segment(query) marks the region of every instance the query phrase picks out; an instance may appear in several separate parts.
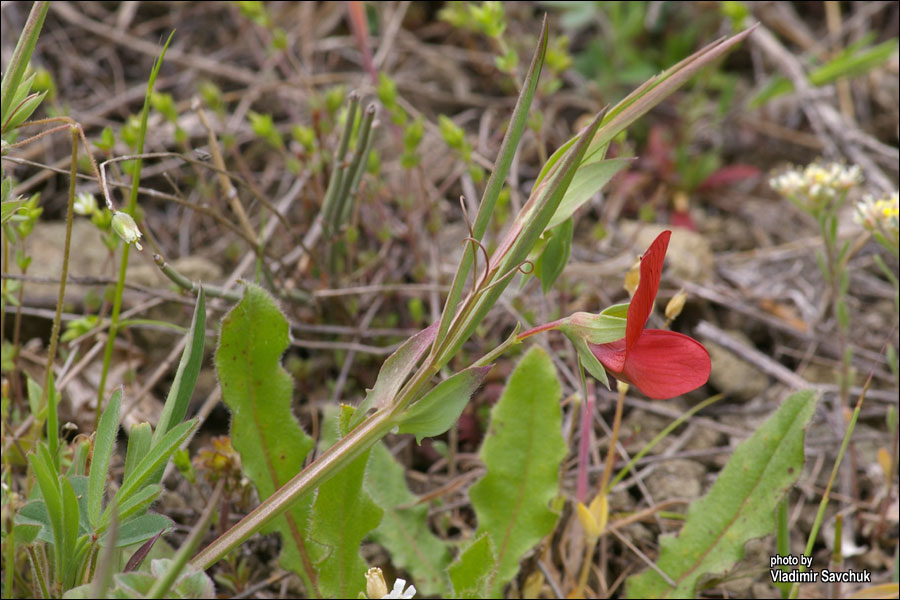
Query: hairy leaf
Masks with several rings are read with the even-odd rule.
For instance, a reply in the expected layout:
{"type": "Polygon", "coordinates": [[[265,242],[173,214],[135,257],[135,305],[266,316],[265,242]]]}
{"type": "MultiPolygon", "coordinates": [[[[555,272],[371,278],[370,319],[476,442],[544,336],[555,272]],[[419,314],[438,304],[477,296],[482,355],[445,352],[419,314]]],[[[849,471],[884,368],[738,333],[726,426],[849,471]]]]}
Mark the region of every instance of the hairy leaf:
{"type": "Polygon", "coordinates": [[[631,598],[695,597],[697,584],[703,575],[723,573],[743,557],[745,542],[774,532],[775,527],[774,512],[777,505],[798,478],[804,463],[804,430],[814,411],[817,399],[814,392],[808,390],[792,394],[782,405],[751,437],[736,448],[731,458],[706,496],[690,506],[684,526],[678,536],[663,536],[660,540],[661,552],[656,565],[678,585],[673,589],[655,570],[649,570],[628,579],[627,594],[631,598]]]}
{"type": "Polygon", "coordinates": [[[101,416],[94,443],[94,449],[90,468],[88,496],[88,513],[91,525],[96,526],[99,522],[102,506],[102,502],[107,480],[110,460],[111,455],[114,449],[118,426],[122,392],[120,388],[114,392],[101,416]]]}
{"type": "Polygon", "coordinates": [[[438,322],[417,333],[404,343],[384,362],[378,375],[373,389],[369,390],[366,397],[354,413],[351,422],[351,428],[360,423],[365,417],[369,409],[374,408],[378,409],[388,406],[401,389],[404,382],[423,356],[431,347],[437,333],[438,322]]]}
{"type": "Polygon", "coordinates": [[[450,567],[449,572],[456,598],[473,598],[502,597],[496,594],[492,596],[490,592],[491,586],[497,575],[497,562],[496,557],[491,539],[486,533],[482,533],[471,542],[460,555],[456,562],[450,567]]]}
{"type": "Polygon", "coordinates": [[[421,444],[422,438],[437,436],[447,431],[457,420],[471,397],[493,365],[479,367],[470,367],[459,372],[439,384],[409,409],[405,413],[398,429],[399,433],[413,433],[416,437],[417,443],[421,444]]]}
{"type": "Polygon", "coordinates": [[[478,521],[478,533],[485,532],[492,542],[496,559],[494,564],[485,564],[484,590],[489,597],[499,597],[505,584],[517,574],[520,559],[553,529],[559,515],[548,506],[558,493],[559,466],[566,453],[566,445],[561,434],[560,385],[550,358],[542,349],[533,346],[524,357],[510,377],[502,396],[492,411],[490,428],[480,453],[488,473],[471,488],[470,496],[478,521]]]}
{"type": "MultiPolygon", "coordinates": [[[[319,488],[311,510],[310,523],[310,554],[318,573],[318,587],[324,597],[333,598],[357,598],[366,589],[365,574],[367,566],[360,554],[360,546],[363,540],[381,521],[382,511],[363,488],[363,481],[371,450],[367,450],[322,484],[319,488]]],[[[337,440],[338,416],[329,410],[326,414],[322,445],[330,445],[337,440]]]]}
{"type": "Polygon", "coordinates": [[[201,286],[197,297],[191,326],[178,368],[152,439],[155,444],[165,434],[184,419],[193,390],[202,365],[206,323],[205,294],[201,286]]]}
{"type": "Polygon", "coordinates": [[[383,444],[379,443],[373,447],[367,470],[364,487],[384,512],[381,523],[371,534],[372,538],[389,551],[392,564],[408,572],[421,595],[446,597],[450,596],[449,583],[446,573],[450,560],[450,556],[447,544],[430,531],[427,522],[428,508],[426,504],[416,505],[418,499],[407,487],[403,469],[383,444]]]}
{"type": "MultiPolygon", "coordinates": [[[[279,361],[289,344],[288,322],[267,292],[254,284],[247,284],[243,298],[223,319],[215,362],[222,388],[223,399],[232,412],[231,434],[233,447],[240,454],[244,472],[253,483],[261,499],[266,499],[301,470],[306,457],[313,446],[313,441],[303,430],[291,411],[293,382],[279,361]]],[[[280,564],[300,575],[307,587],[308,595],[319,596],[306,542],[307,523],[312,497],[301,499],[263,531],[279,531],[284,544],[280,564]]]]}

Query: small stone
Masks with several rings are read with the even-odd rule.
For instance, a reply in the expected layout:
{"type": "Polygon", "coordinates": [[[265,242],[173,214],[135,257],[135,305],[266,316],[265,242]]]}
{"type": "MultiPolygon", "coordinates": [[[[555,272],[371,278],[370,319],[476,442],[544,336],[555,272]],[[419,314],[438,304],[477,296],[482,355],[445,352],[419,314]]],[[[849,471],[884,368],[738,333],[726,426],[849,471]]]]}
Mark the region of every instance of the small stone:
{"type": "Polygon", "coordinates": [[[660,463],[657,467],[646,479],[648,490],[655,501],[660,502],[671,499],[682,499],[693,500],[701,496],[706,469],[703,465],[696,461],[685,459],[672,459],[660,463]]]}
{"type": "MultiPolygon", "coordinates": [[[[709,380],[711,384],[728,397],[732,397],[744,400],[748,400],[761,394],[769,387],[768,377],[728,350],[712,342],[707,341],[705,345],[710,355],[712,366],[709,380]]],[[[741,331],[731,330],[727,333],[749,347],[753,347],[753,343],[741,331]]]]}

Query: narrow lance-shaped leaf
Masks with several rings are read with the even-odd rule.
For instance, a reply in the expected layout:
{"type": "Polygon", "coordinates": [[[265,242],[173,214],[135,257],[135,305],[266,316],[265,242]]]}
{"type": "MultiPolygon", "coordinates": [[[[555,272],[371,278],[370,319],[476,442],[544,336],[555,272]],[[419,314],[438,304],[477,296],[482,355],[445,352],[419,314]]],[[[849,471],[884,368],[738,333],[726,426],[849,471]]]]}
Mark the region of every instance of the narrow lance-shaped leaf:
{"type": "Polygon", "coordinates": [[[579,208],[606,185],[616,174],[633,161],[629,158],[614,158],[616,159],[598,160],[590,163],[584,162],[578,168],[559,206],[545,229],[552,229],[570,218],[575,212],[579,208]]]}
{"type": "MultiPolygon", "coordinates": [[[[364,538],[380,523],[382,511],[363,488],[363,480],[370,453],[368,449],[319,487],[310,515],[310,554],[317,571],[317,585],[324,598],[357,598],[365,589],[365,574],[367,566],[360,554],[360,546],[364,538]]],[[[337,440],[337,417],[333,414],[326,414],[323,432],[323,445],[330,445],[337,440]]]]}
{"type": "Polygon", "coordinates": [[[745,542],[771,533],[775,526],[775,508],[800,475],[804,460],[804,432],[816,406],[816,394],[811,391],[800,391],[788,397],[778,410],[747,440],[738,446],[707,495],[690,506],[685,523],[677,537],[665,536],[660,538],[661,551],[656,565],[677,584],[674,588],[653,569],[629,578],[626,590],[629,598],[676,598],[695,597],[698,580],[705,575],[723,573],[743,557],[745,542]]]}
{"type": "Polygon", "coordinates": [[[18,91],[32,55],[50,4],[46,1],[40,1],[33,4],[27,20],[18,40],[9,64],[3,70],[2,82],[0,80],[0,114],[6,116],[12,105],[12,100],[18,91]]]}
{"type": "Polygon", "coordinates": [[[155,432],[151,441],[156,442],[173,427],[184,419],[202,363],[205,335],[206,316],[205,305],[205,294],[201,285],[196,301],[191,326],[178,368],[168,395],[155,432]]]}
{"type": "Polygon", "coordinates": [[[63,583],[64,589],[74,587],[77,571],[80,564],[76,559],[76,546],[78,539],[80,517],[77,497],[69,480],[64,477],[59,477],[63,511],[63,534],[62,541],[57,540],[57,544],[61,544],[63,561],[58,567],[60,571],[58,580],[63,583]]]}
{"type": "Polygon", "coordinates": [[[532,195],[510,228],[494,255],[493,279],[490,288],[482,292],[470,314],[454,336],[452,341],[439,358],[439,362],[449,360],[469,337],[509,284],[511,278],[497,279],[497,274],[502,275],[517,267],[529,254],[555,212],[567,189],[594,133],[603,115],[599,114],[583,132],[569,154],[566,155],[558,170],[547,184],[533,190],[532,195]]]}
{"type": "Polygon", "coordinates": [[[369,390],[366,397],[354,413],[351,422],[351,429],[361,422],[370,408],[378,409],[387,407],[395,397],[412,371],[431,346],[436,336],[438,324],[434,323],[427,328],[417,333],[399,347],[382,365],[373,388],[369,390]]]}
{"type": "Polygon", "coordinates": [[[534,274],[540,282],[542,291],[545,295],[549,291],[563,270],[570,257],[572,241],[574,234],[574,224],[573,219],[569,218],[554,228],[545,231],[544,237],[550,236],[543,249],[539,253],[539,257],[534,263],[534,274]]]}
{"type": "MultiPolygon", "coordinates": [[[[722,39],[710,44],[644,83],[620,102],[607,113],[600,129],[596,133],[586,155],[587,159],[592,159],[605,149],[606,145],[622,131],[676,90],[700,70],[744,40],[756,27],[752,27],[729,38],[722,39]]],[[[562,146],[547,160],[538,177],[536,185],[543,181],[568,152],[576,141],[577,135],[562,146]]]]}
{"type": "MultiPolygon", "coordinates": [[[[179,446],[199,425],[199,420],[195,418],[188,421],[181,423],[172,429],[155,445],[150,449],[145,457],[140,461],[115,495],[115,502],[120,506],[125,505],[132,496],[148,485],[154,484],[153,477],[158,470],[162,468],[179,446]]],[[[109,503],[100,518],[100,526],[104,527],[109,523],[112,503],[109,503]]]]}
{"type": "MultiPolygon", "coordinates": [[[[289,344],[288,322],[268,293],[256,285],[247,284],[243,298],[223,319],[215,362],[222,388],[223,400],[232,412],[231,434],[233,447],[240,454],[244,472],[253,483],[263,501],[301,470],[307,455],[313,446],[313,441],[303,430],[291,411],[293,384],[289,375],[281,366],[280,359],[289,344]]],[[[309,595],[319,596],[305,538],[312,497],[306,497],[294,503],[284,515],[276,519],[264,532],[278,531],[282,536],[283,549],[280,561],[281,565],[301,575],[309,595]]]]}
{"type": "Polygon", "coordinates": [[[383,443],[378,443],[372,449],[363,485],[373,499],[384,511],[381,523],[372,533],[371,537],[389,551],[393,565],[409,573],[420,595],[446,597],[451,596],[446,572],[450,561],[448,544],[431,532],[427,522],[428,514],[428,504],[417,504],[418,498],[407,487],[403,467],[397,462],[383,443]]]}
{"type": "Polygon", "coordinates": [[[126,456],[124,478],[127,480],[137,466],[149,452],[151,445],[152,430],[149,423],[143,422],[132,426],[128,441],[126,456]]]}
{"type": "Polygon", "coordinates": [[[479,387],[493,365],[478,367],[471,367],[459,372],[439,384],[405,412],[399,425],[398,433],[413,433],[416,437],[417,443],[421,444],[423,438],[436,436],[445,432],[456,422],[475,390],[479,387]]]}
{"type": "MultiPolygon", "coordinates": [[[[537,88],[546,52],[548,36],[548,22],[545,16],[539,38],[539,43],[524,81],[506,133],[502,142],[494,168],[489,178],[473,227],[473,237],[480,242],[490,221],[497,201],[525,127],[527,123],[528,113],[537,88]]],[[[449,329],[456,312],[465,284],[474,261],[474,248],[464,253],[456,273],[442,313],[436,343],[441,344],[449,329]]]]}
{"type": "Polygon", "coordinates": [[[88,501],[88,514],[91,525],[96,527],[99,521],[102,507],[102,502],[107,480],[111,455],[115,447],[115,442],[118,431],[122,392],[120,388],[113,393],[101,417],[94,442],[94,447],[89,476],[88,501]]]}
{"type": "Polygon", "coordinates": [[[502,396],[492,411],[490,428],[480,453],[488,473],[473,486],[469,494],[479,523],[477,533],[485,532],[492,542],[496,559],[495,563],[484,565],[486,579],[484,589],[488,597],[500,597],[504,585],[516,575],[520,559],[553,529],[559,514],[550,509],[550,503],[558,493],[559,466],[566,453],[566,445],[561,434],[560,385],[550,358],[543,350],[534,346],[522,359],[510,377],[502,396]]]}

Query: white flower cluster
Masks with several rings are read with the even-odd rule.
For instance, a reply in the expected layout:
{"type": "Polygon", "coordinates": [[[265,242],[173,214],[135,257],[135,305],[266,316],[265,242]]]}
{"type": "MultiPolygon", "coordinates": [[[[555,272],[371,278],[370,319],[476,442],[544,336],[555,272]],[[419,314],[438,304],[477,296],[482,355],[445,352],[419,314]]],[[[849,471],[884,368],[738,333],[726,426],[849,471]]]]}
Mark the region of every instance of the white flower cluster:
{"type": "Polygon", "coordinates": [[[891,233],[896,237],[900,228],[900,206],[898,206],[898,190],[877,199],[869,195],[865,196],[862,201],[857,204],[854,218],[857,223],[869,231],[878,230],[891,233]]]}
{"type": "Polygon", "coordinates": [[[818,204],[829,201],[836,197],[838,193],[847,191],[862,182],[862,172],[858,165],[847,166],[836,163],[827,164],[813,163],[802,169],[791,169],[769,180],[770,186],[776,191],[787,198],[807,204],[811,202],[818,204]]]}

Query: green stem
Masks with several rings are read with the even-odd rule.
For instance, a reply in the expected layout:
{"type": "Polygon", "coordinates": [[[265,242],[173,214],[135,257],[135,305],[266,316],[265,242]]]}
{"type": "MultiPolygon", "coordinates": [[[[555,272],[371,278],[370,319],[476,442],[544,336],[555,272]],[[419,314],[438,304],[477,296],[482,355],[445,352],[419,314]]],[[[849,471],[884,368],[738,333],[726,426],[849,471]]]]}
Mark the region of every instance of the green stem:
{"type": "MultiPolygon", "coordinates": [[[[790,536],[788,514],[788,501],[786,495],[779,504],[776,510],[776,530],[777,554],[781,556],[788,556],[790,553],[790,536]]],[[[786,598],[790,595],[791,584],[786,582],[776,582],[775,585],[779,588],[782,598],[786,598]]],[[[786,565],[782,565],[780,570],[787,572],[791,569],[786,565]]]]}
{"type": "Polygon", "coordinates": [[[196,548],[202,540],[211,522],[219,503],[224,488],[225,480],[223,477],[218,483],[212,495],[207,501],[207,505],[186,541],[181,546],[173,558],[169,567],[162,577],[157,579],[148,593],[146,598],[161,598],[166,595],[181,573],[190,555],[196,548]]]}
{"type": "Polygon", "coordinates": [[[56,393],[50,393],[50,388],[52,384],[52,371],[57,351],[68,270],[74,214],[75,193],[77,180],[78,132],[76,127],[71,126],[72,140],[72,149],[69,192],[66,220],[66,231],[64,249],[56,311],[52,327],[43,389],[40,406],[48,405],[47,430],[49,449],[55,466],[59,470],[59,458],[58,454],[59,444],[57,401],[56,393]]]}
{"type": "Polygon", "coordinates": [[[191,560],[191,564],[200,569],[205,569],[215,563],[273,519],[285,512],[296,499],[320,485],[385,436],[395,424],[395,410],[385,409],[374,414],[328,449],[322,455],[264,501],[233,527],[205,548],[191,560]]]}
{"type": "MultiPolygon", "coordinates": [[[[830,497],[830,493],[847,449],[867,391],[872,379],[871,372],[857,401],[856,406],[849,422],[831,473],[820,503],[804,552],[804,556],[809,557],[818,535],[830,497]]],[[[796,598],[799,591],[799,583],[795,583],[792,588],[790,598],[796,598]]],[[[807,569],[801,563],[800,568],[801,573],[807,569]]]]}
{"type": "MultiPolygon", "coordinates": [[[[115,290],[109,330],[104,355],[103,365],[100,382],[98,389],[94,428],[98,426],[103,407],[104,394],[115,340],[118,329],[118,321],[121,309],[130,248],[130,244],[124,244],[120,262],[119,272],[115,290]]],[[[141,155],[143,151],[146,134],[150,103],[150,99],[154,84],[167,49],[174,35],[174,30],[167,40],[158,59],[154,64],[148,82],[141,118],[141,122],[137,142],[136,154],[141,155]]],[[[137,199],[141,176],[142,160],[139,156],[135,160],[127,213],[133,216],[137,205],[137,199]]]]}

